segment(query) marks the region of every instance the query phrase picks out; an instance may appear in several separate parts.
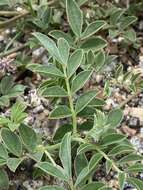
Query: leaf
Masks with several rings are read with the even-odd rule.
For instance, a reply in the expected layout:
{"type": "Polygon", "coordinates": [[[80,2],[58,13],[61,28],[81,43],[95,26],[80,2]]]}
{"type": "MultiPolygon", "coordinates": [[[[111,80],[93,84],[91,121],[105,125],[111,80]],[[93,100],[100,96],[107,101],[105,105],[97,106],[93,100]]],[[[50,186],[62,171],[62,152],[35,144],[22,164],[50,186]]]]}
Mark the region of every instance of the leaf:
{"type": "Polygon", "coordinates": [[[1,96],[0,99],[0,106],[5,106],[5,107],[9,106],[10,100],[9,102],[9,98],[6,94],[5,96],[1,96]]]}
{"type": "Polygon", "coordinates": [[[131,41],[131,42],[135,42],[136,40],[136,32],[132,29],[125,31],[124,34],[124,38],[125,38],[131,41]]]}
{"type": "Polygon", "coordinates": [[[118,109],[114,108],[116,109],[111,110],[108,115],[107,123],[113,128],[118,127],[121,122],[123,118],[123,114],[122,110],[117,108],[118,109]]]}
{"type": "Polygon", "coordinates": [[[7,165],[9,169],[13,172],[17,171],[16,170],[23,160],[23,158],[9,158],[7,161],[7,165]]]}
{"type": "Polygon", "coordinates": [[[57,165],[55,166],[52,164],[48,162],[40,162],[36,164],[36,167],[39,168],[46,173],[53,176],[54,177],[56,177],[62,180],[67,181],[67,177],[64,175],[64,171],[62,167],[61,169],[61,167],[57,165]]]}
{"type": "Polygon", "coordinates": [[[7,76],[3,78],[2,79],[0,85],[0,91],[2,95],[7,95],[9,90],[14,86],[12,85],[14,85],[12,76],[7,76]]]}
{"type": "Polygon", "coordinates": [[[57,41],[59,38],[63,38],[70,44],[68,45],[72,46],[74,45],[74,41],[72,37],[68,34],[63,32],[64,31],[57,30],[53,30],[49,32],[49,35],[56,39],[57,41]]]}
{"type": "Polygon", "coordinates": [[[23,103],[21,102],[19,102],[18,101],[12,106],[11,111],[11,121],[16,124],[20,124],[27,116],[28,115],[24,112],[27,106],[23,103]]]}
{"type": "Polygon", "coordinates": [[[56,119],[70,117],[72,115],[71,111],[68,107],[64,105],[61,105],[57,107],[50,113],[49,118],[52,119],[56,119]]]}
{"type": "Polygon", "coordinates": [[[143,181],[140,180],[136,178],[130,177],[128,178],[127,179],[128,183],[132,184],[137,190],[142,190],[143,185],[143,181]]]}
{"type": "Polygon", "coordinates": [[[111,26],[112,25],[116,25],[119,21],[119,20],[124,13],[125,11],[121,9],[117,9],[111,14],[110,21],[111,26]]]}
{"type": "Polygon", "coordinates": [[[105,55],[104,51],[100,51],[95,55],[94,62],[95,60],[94,67],[97,72],[98,72],[103,68],[105,61],[105,55]]]}
{"type": "Polygon", "coordinates": [[[90,171],[94,170],[94,169],[97,165],[99,162],[103,157],[100,153],[95,153],[91,158],[88,166],[89,170],[90,171]]]}
{"type": "Polygon", "coordinates": [[[74,74],[77,69],[81,64],[83,59],[83,55],[84,55],[82,50],[81,49],[77,49],[79,50],[74,51],[70,57],[68,62],[67,69],[67,74],[69,78],[74,74]]]}
{"type": "Polygon", "coordinates": [[[33,160],[37,162],[40,162],[43,156],[44,152],[44,150],[43,150],[39,149],[41,150],[36,150],[36,152],[28,154],[29,157],[33,160]]]}
{"type": "Polygon", "coordinates": [[[66,10],[68,21],[70,25],[72,30],[77,37],[80,37],[81,36],[83,21],[83,15],[78,5],[75,1],[76,0],[66,0],[66,10]]]}
{"type": "Polygon", "coordinates": [[[1,143],[0,144],[0,159],[3,158],[5,160],[7,160],[9,156],[8,155],[8,154],[7,150],[6,150],[4,145],[1,143]]]}
{"type": "Polygon", "coordinates": [[[137,163],[136,164],[129,166],[128,165],[127,171],[130,172],[143,172],[143,164],[137,163]]]}
{"type": "Polygon", "coordinates": [[[106,170],[107,176],[112,168],[112,161],[110,160],[106,160],[106,170]]]}
{"type": "Polygon", "coordinates": [[[35,150],[37,145],[37,136],[34,130],[26,125],[25,124],[21,124],[19,128],[19,130],[20,136],[23,142],[23,143],[27,149],[31,152],[35,150]]]}
{"type": "Polygon", "coordinates": [[[119,184],[120,190],[123,190],[125,185],[126,175],[124,172],[119,172],[118,175],[119,184]]]}
{"type": "Polygon", "coordinates": [[[98,21],[93,22],[87,26],[87,28],[85,30],[82,34],[81,38],[84,39],[89,37],[97,32],[106,25],[106,22],[102,20],[98,20],[98,21]]]}
{"type": "Polygon", "coordinates": [[[30,71],[36,72],[42,75],[56,77],[64,77],[63,73],[58,69],[56,67],[52,65],[44,66],[45,65],[35,64],[29,64],[28,66],[27,64],[27,69],[32,70],[30,71]]]}
{"type": "Polygon", "coordinates": [[[105,146],[117,143],[124,140],[124,139],[127,137],[121,134],[111,133],[112,134],[108,134],[103,137],[102,141],[101,141],[104,146],[105,146]]]}
{"type": "Polygon", "coordinates": [[[97,94],[95,90],[91,90],[93,91],[89,91],[85,93],[78,98],[76,103],[75,108],[76,113],[78,113],[84,109],[89,103],[91,100],[92,102],[93,97],[94,99],[97,94]]]}
{"type": "Polygon", "coordinates": [[[0,2],[0,6],[7,5],[8,5],[8,0],[1,0],[0,2]]]}
{"type": "Polygon", "coordinates": [[[94,170],[95,172],[96,167],[97,167],[99,162],[102,158],[103,156],[99,153],[97,153],[93,155],[88,165],[88,166],[83,169],[82,170],[78,176],[76,181],[75,183],[75,187],[79,186],[89,175],[90,177],[90,175],[94,170]]]}
{"type": "Polygon", "coordinates": [[[59,40],[58,38],[58,47],[62,62],[64,63],[62,64],[67,64],[68,61],[70,48],[68,43],[64,38],[60,38],[59,40]]]}
{"type": "Polygon", "coordinates": [[[33,34],[40,42],[46,49],[50,54],[54,58],[59,62],[61,63],[62,62],[61,59],[59,51],[54,41],[47,36],[43,34],[38,32],[34,32],[34,34],[33,34]]]}
{"type": "Polygon", "coordinates": [[[43,95],[41,96],[48,97],[67,97],[68,95],[66,91],[62,88],[59,86],[51,86],[53,87],[45,88],[43,89],[41,93],[43,95]]]}
{"type": "Polygon", "coordinates": [[[7,94],[9,98],[13,98],[19,96],[23,94],[26,87],[20,84],[18,85],[16,85],[10,89],[9,88],[8,94],[7,94]]]}
{"type": "Polygon", "coordinates": [[[73,79],[71,89],[72,93],[74,93],[83,87],[84,85],[89,79],[93,71],[83,71],[81,72],[73,79]]]}
{"type": "Polygon", "coordinates": [[[0,169],[0,189],[5,190],[3,189],[8,189],[9,185],[9,179],[7,173],[4,171],[6,170],[0,169]]]}
{"type": "Polygon", "coordinates": [[[120,24],[120,28],[123,30],[124,30],[129,26],[135,22],[137,21],[137,17],[133,16],[126,16],[125,18],[124,16],[120,24]]]}
{"type": "Polygon", "coordinates": [[[0,158],[0,167],[5,165],[6,164],[6,160],[2,158],[0,158]]]}
{"type": "Polygon", "coordinates": [[[82,169],[88,165],[88,161],[84,153],[80,153],[82,154],[78,154],[75,159],[74,162],[74,166],[76,174],[76,176],[78,176],[82,170],[82,169]]]}
{"type": "Polygon", "coordinates": [[[77,155],[87,152],[93,150],[95,150],[95,146],[91,144],[82,144],[78,147],[77,151],[77,155]]]}
{"type": "Polygon", "coordinates": [[[102,107],[106,105],[106,102],[102,99],[98,98],[94,98],[88,105],[94,107],[102,107]]]}
{"type": "Polygon", "coordinates": [[[90,183],[82,187],[81,190],[101,190],[101,188],[105,186],[103,183],[99,182],[93,182],[91,183],[90,183]]]}
{"type": "Polygon", "coordinates": [[[42,187],[38,190],[65,190],[63,188],[56,186],[44,186],[46,187],[42,187]]]}
{"type": "Polygon", "coordinates": [[[81,6],[87,2],[89,0],[77,0],[79,6],[81,6]]]}
{"type": "Polygon", "coordinates": [[[119,160],[119,163],[126,163],[134,161],[132,162],[136,161],[140,161],[143,160],[143,156],[142,155],[138,155],[133,153],[130,154],[123,157],[119,160]]]}
{"type": "Polygon", "coordinates": [[[107,43],[103,38],[99,37],[93,37],[86,40],[86,41],[82,43],[81,48],[82,49],[85,51],[89,51],[90,50],[94,51],[98,51],[106,47],[107,45],[107,43]]]}
{"type": "Polygon", "coordinates": [[[66,133],[61,142],[61,143],[59,155],[61,161],[64,168],[65,172],[69,179],[72,177],[71,164],[71,133],[67,133],[67,135],[66,133]]]}
{"type": "Polygon", "coordinates": [[[112,156],[121,155],[122,154],[129,153],[134,151],[133,147],[129,146],[130,145],[126,145],[122,144],[124,145],[121,144],[120,146],[120,144],[116,146],[110,151],[109,152],[108,154],[112,156]]]}
{"type": "Polygon", "coordinates": [[[5,128],[4,127],[1,131],[1,137],[8,150],[15,155],[19,157],[20,155],[21,157],[22,151],[22,144],[18,136],[13,132],[12,132],[9,130],[5,128]]]}
{"type": "Polygon", "coordinates": [[[54,141],[58,141],[62,139],[66,133],[70,132],[71,130],[72,132],[72,125],[70,124],[66,124],[62,126],[59,126],[54,135],[53,139],[54,141]]]}

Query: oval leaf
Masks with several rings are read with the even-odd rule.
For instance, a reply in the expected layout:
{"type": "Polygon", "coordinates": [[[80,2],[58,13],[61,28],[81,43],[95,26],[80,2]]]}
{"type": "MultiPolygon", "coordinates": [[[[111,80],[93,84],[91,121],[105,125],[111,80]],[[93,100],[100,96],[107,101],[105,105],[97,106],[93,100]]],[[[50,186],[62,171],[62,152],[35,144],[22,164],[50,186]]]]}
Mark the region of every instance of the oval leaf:
{"type": "Polygon", "coordinates": [[[27,149],[31,152],[34,151],[37,145],[37,136],[34,130],[31,128],[23,124],[21,124],[19,128],[19,130],[20,136],[23,142],[23,143],[27,149]]]}
{"type": "Polygon", "coordinates": [[[4,170],[0,169],[0,189],[4,190],[7,189],[8,189],[9,185],[9,179],[7,174],[4,170]]]}
{"type": "Polygon", "coordinates": [[[94,51],[98,51],[106,47],[107,46],[107,42],[103,39],[100,37],[93,37],[95,38],[90,38],[86,40],[86,41],[82,43],[81,48],[85,51],[89,51],[90,50],[94,51]]]}
{"type": "Polygon", "coordinates": [[[17,171],[16,170],[23,160],[23,158],[9,158],[7,161],[7,165],[9,169],[13,172],[17,171]]]}
{"type": "Polygon", "coordinates": [[[83,21],[83,16],[81,11],[78,5],[75,1],[76,0],[66,0],[66,9],[68,20],[69,23],[73,31],[77,37],[80,37],[82,29],[83,21]]]}
{"type": "Polygon", "coordinates": [[[128,183],[132,184],[137,190],[142,190],[143,186],[143,181],[140,180],[136,178],[131,177],[127,179],[128,183]]]}
{"type": "Polygon", "coordinates": [[[61,59],[59,51],[54,41],[47,36],[41,33],[37,32],[36,31],[33,35],[35,36],[46,49],[50,54],[54,58],[58,61],[61,62],[61,59]]]}
{"type": "Polygon", "coordinates": [[[61,167],[57,165],[55,166],[52,164],[48,162],[39,162],[41,163],[37,163],[36,166],[37,167],[39,168],[46,173],[53,176],[54,177],[60,178],[61,180],[65,180],[66,182],[67,178],[66,176],[65,178],[64,171],[61,167]]]}
{"type": "Polygon", "coordinates": [[[36,72],[40,74],[45,76],[56,77],[64,77],[63,73],[58,69],[54,66],[53,65],[43,66],[45,65],[35,64],[29,64],[28,66],[27,64],[27,69],[32,70],[30,71],[36,72]]]}
{"type": "Polygon", "coordinates": [[[94,97],[95,99],[95,97],[97,94],[95,90],[91,90],[93,91],[89,91],[79,97],[76,103],[75,108],[76,113],[77,113],[83,110],[89,103],[94,97]]]}
{"type": "Polygon", "coordinates": [[[20,155],[21,157],[22,151],[22,144],[18,136],[13,132],[12,132],[9,130],[5,128],[4,127],[1,131],[1,136],[4,143],[9,151],[15,155],[19,157],[20,155]]]}
{"type": "Polygon", "coordinates": [[[71,163],[71,133],[67,133],[67,135],[66,133],[62,140],[60,148],[59,156],[65,171],[65,172],[70,180],[71,176],[72,178],[71,163]]]}
{"type": "Polygon", "coordinates": [[[41,96],[48,97],[67,97],[68,95],[66,91],[62,88],[59,86],[51,86],[53,87],[45,88],[43,89],[41,93],[43,95],[41,96]]]}
{"type": "Polygon", "coordinates": [[[87,82],[90,77],[92,73],[92,71],[83,71],[81,72],[73,79],[71,89],[72,93],[74,93],[83,87],[86,82],[87,82]]]}
{"type": "Polygon", "coordinates": [[[118,127],[121,122],[123,118],[123,113],[121,109],[114,109],[110,111],[108,117],[107,123],[113,128],[118,127]]]}
{"type": "Polygon", "coordinates": [[[77,69],[81,64],[83,59],[83,54],[84,56],[83,52],[84,51],[79,49],[75,51],[74,51],[69,59],[67,67],[67,73],[68,77],[70,77],[74,74],[77,69]]]}
{"type": "Polygon", "coordinates": [[[62,64],[67,64],[67,60],[68,62],[70,48],[68,43],[64,38],[60,38],[59,40],[58,38],[58,47],[62,62],[64,63],[62,64]]]}
{"type": "Polygon", "coordinates": [[[71,111],[68,107],[64,105],[61,105],[59,106],[53,110],[50,114],[49,118],[52,119],[56,119],[70,117],[72,115],[71,111]]]}
{"type": "Polygon", "coordinates": [[[89,37],[97,32],[106,25],[106,22],[102,20],[99,20],[94,22],[90,24],[89,24],[85,30],[82,35],[82,39],[88,38],[89,37]]]}

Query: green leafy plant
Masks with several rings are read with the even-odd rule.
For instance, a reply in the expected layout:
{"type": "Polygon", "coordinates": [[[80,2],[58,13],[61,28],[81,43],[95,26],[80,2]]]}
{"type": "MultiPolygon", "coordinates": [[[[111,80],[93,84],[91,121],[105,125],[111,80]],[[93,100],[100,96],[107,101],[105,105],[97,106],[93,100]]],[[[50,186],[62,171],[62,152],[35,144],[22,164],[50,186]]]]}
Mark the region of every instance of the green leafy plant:
{"type": "MultiPolygon", "coordinates": [[[[48,31],[51,21],[52,10],[46,0],[39,4],[28,0],[24,5],[29,8],[30,19],[27,21],[33,23],[40,31],[34,33],[29,47],[33,48],[40,46],[44,47],[48,54],[48,64],[32,63],[26,65],[26,69],[39,74],[43,77],[45,81],[41,83],[38,90],[39,96],[52,100],[52,108],[48,118],[50,120],[63,120],[67,123],[60,126],[53,135],[52,140],[48,142],[45,138],[36,133],[34,129],[25,123],[25,119],[27,116],[26,110],[27,106],[23,103],[18,101],[10,108],[10,116],[0,116],[0,168],[0,189],[8,189],[9,185],[9,178],[5,168],[8,167],[11,172],[16,172],[16,168],[29,158],[35,161],[35,168],[41,171],[40,175],[50,175],[63,181],[64,186],[61,187],[54,185],[45,186],[38,189],[41,190],[112,190],[111,186],[103,181],[97,181],[94,177],[99,168],[103,167],[107,176],[112,170],[118,175],[118,189],[123,190],[127,182],[133,185],[137,190],[141,190],[143,185],[142,181],[136,178],[136,174],[143,171],[143,163],[142,165],[143,156],[138,153],[126,136],[120,132],[119,128],[123,118],[123,112],[119,105],[108,112],[104,110],[105,100],[98,97],[99,90],[94,83],[91,89],[86,86],[94,74],[104,72],[104,68],[115,58],[107,53],[108,43],[106,37],[109,33],[109,38],[123,37],[131,43],[135,43],[136,39],[135,32],[130,27],[136,21],[136,17],[126,15],[124,10],[115,7],[111,7],[110,11],[99,9],[99,20],[88,22],[80,6],[86,4],[88,0],[66,0],[61,2],[62,6],[65,5],[65,10],[69,24],[67,33],[61,30],[52,30],[48,31]],[[105,30],[108,34],[104,34],[105,30]]],[[[111,96],[110,85],[125,85],[134,92],[142,89],[140,75],[130,72],[124,73],[122,66],[119,66],[115,73],[115,80],[111,78],[105,82],[103,95],[107,97],[111,96]]],[[[1,81],[0,86],[1,100],[1,106],[9,105],[9,98],[14,98],[23,93],[25,87],[22,85],[15,85],[12,81],[11,77],[4,77],[1,81]]]]}
{"type": "Polygon", "coordinates": [[[20,84],[15,85],[11,76],[7,76],[3,78],[2,79],[0,83],[0,96],[1,94],[0,101],[0,106],[8,106],[10,102],[10,99],[13,98],[14,98],[23,94],[25,88],[26,87],[20,84]]]}

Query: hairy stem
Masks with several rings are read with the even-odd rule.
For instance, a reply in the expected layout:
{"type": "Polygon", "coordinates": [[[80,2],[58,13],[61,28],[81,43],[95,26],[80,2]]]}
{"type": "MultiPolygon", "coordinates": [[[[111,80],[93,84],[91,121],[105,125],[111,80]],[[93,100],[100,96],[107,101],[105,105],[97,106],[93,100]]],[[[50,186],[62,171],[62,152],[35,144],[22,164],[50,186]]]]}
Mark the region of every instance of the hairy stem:
{"type": "Polygon", "coordinates": [[[50,153],[46,150],[45,149],[45,153],[53,165],[56,166],[56,164],[54,160],[51,156],[50,153]]]}
{"type": "Polygon", "coordinates": [[[77,133],[77,122],[76,113],[74,109],[74,106],[72,94],[69,82],[69,80],[66,73],[66,69],[63,65],[63,69],[65,77],[66,86],[68,94],[68,96],[70,107],[72,114],[73,129],[73,135],[76,135],[77,133]]]}
{"type": "Polygon", "coordinates": [[[107,160],[111,162],[114,169],[118,172],[122,172],[116,165],[113,160],[110,159],[107,154],[106,154],[101,150],[97,147],[95,149],[107,160]]]}

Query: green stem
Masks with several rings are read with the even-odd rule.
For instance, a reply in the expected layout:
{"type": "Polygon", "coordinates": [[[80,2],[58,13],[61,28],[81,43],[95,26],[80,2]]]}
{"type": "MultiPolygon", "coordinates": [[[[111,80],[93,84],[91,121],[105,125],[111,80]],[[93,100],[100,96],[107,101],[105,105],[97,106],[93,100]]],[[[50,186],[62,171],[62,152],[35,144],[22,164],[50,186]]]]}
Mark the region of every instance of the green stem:
{"type": "MultiPolygon", "coordinates": [[[[114,169],[118,172],[122,172],[116,165],[113,160],[110,159],[107,154],[105,154],[101,149],[100,151],[100,147],[99,149],[96,145],[94,145],[96,150],[98,151],[96,152],[98,152],[107,160],[111,162],[114,169]]],[[[73,140],[77,141],[81,143],[87,143],[86,140],[85,140],[81,138],[74,138],[73,140]]],[[[88,141],[88,143],[89,143],[89,142],[88,141]]]]}
{"type": "Polygon", "coordinates": [[[76,136],[77,132],[77,122],[76,113],[74,109],[74,105],[73,100],[72,93],[70,88],[69,79],[67,76],[66,71],[66,69],[63,65],[63,69],[65,77],[66,86],[68,94],[68,96],[70,107],[72,114],[73,129],[73,135],[76,136]]]}
{"type": "Polygon", "coordinates": [[[53,165],[56,166],[56,163],[55,162],[48,151],[46,150],[45,149],[45,153],[53,165]]]}
{"type": "Polygon", "coordinates": [[[122,172],[116,165],[113,160],[110,159],[107,155],[108,154],[106,154],[102,151],[96,146],[96,150],[107,160],[111,162],[114,169],[118,172],[122,172]]]}
{"type": "Polygon", "coordinates": [[[57,143],[59,144],[52,145],[48,145],[43,148],[47,149],[49,151],[56,150],[54,149],[59,149],[59,148],[61,144],[62,143],[57,143]]]}

